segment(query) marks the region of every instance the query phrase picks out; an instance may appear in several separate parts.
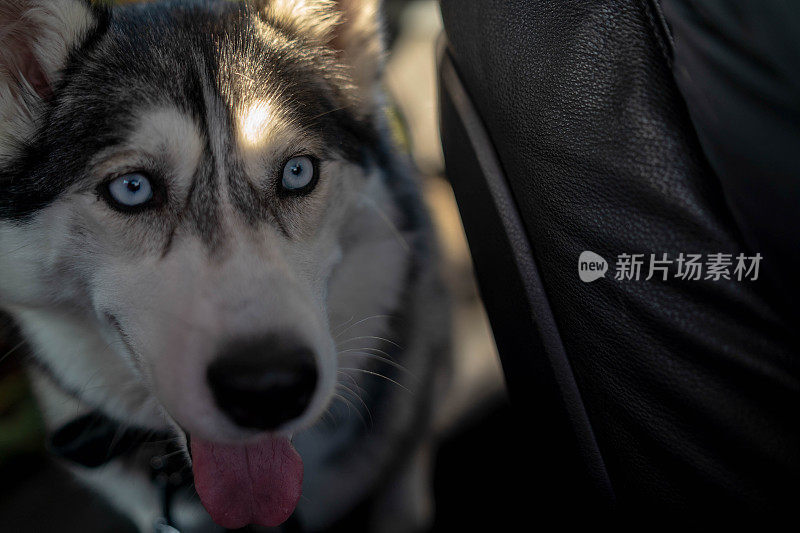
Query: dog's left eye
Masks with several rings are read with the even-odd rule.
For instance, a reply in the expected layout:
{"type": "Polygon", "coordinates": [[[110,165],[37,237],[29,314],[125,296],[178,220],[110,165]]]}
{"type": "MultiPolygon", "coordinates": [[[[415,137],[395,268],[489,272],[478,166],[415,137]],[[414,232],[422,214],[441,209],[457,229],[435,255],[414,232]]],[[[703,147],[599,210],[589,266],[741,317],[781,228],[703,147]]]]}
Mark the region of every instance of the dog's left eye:
{"type": "Polygon", "coordinates": [[[131,208],[142,207],[152,200],[154,194],[152,185],[149,179],[143,175],[138,173],[134,173],[119,177],[108,183],[107,188],[109,199],[119,207],[126,208],[131,208]]]}
{"type": "Polygon", "coordinates": [[[314,162],[309,156],[296,156],[291,159],[284,165],[281,185],[284,190],[289,192],[296,193],[308,192],[312,189],[316,182],[317,174],[314,162]]]}

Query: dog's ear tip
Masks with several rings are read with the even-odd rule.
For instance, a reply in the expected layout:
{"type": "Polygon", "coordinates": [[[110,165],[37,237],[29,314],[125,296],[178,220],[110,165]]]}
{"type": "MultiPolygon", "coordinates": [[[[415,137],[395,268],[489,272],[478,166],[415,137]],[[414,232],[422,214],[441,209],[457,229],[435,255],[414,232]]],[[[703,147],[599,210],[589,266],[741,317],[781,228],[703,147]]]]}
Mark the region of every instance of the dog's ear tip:
{"type": "Polygon", "coordinates": [[[340,62],[348,66],[361,106],[374,107],[373,96],[385,63],[385,49],[380,0],[251,0],[260,15],[267,23],[286,29],[291,33],[302,36],[314,43],[323,45],[335,52],[340,62]]]}
{"type": "Polygon", "coordinates": [[[35,130],[35,122],[39,111],[36,101],[50,98],[54,86],[71,52],[97,27],[99,12],[88,0],[65,0],[57,3],[47,0],[0,0],[0,93],[3,97],[0,101],[0,117],[12,125],[0,131],[0,155],[5,155],[6,147],[24,140],[35,130]]]}
{"type": "Polygon", "coordinates": [[[97,22],[97,15],[107,9],[96,5],[87,0],[69,0],[65,2],[55,3],[42,0],[0,0],[0,68],[6,71],[15,67],[23,74],[28,74],[31,68],[20,69],[35,59],[47,75],[51,75],[63,65],[70,51],[84,39],[97,22]]]}

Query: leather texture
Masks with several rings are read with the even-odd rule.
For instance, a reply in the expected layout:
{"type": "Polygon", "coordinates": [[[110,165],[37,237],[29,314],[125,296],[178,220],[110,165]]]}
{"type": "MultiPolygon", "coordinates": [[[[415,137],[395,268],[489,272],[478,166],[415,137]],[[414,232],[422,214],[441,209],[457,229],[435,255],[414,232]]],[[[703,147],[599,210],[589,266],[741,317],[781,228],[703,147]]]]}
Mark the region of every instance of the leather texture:
{"type": "Polygon", "coordinates": [[[526,453],[516,459],[517,471],[514,477],[536,481],[524,489],[525,496],[557,516],[567,510],[564,503],[578,500],[592,503],[592,511],[606,513],[613,508],[613,492],[557,328],[523,224],[492,144],[447,52],[440,47],[442,141],[449,175],[458,176],[458,185],[454,190],[460,211],[469,215],[462,218],[482,289],[483,303],[489,315],[497,347],[501,357],[511,399],[517,407],[524,406],[524,422],[507,428],[506,440],[512,439],[515,446],[526,453]]]}
{"type": "Polygon", "coordinates": [[[664,12],[675,42],[673,71],[706,155],[717,174],[732,212],[749,245],[769,259],[764,271],[800,322],[800,311],[794,303],[800,296],[800,275],[795,274],[800,261],[800,224],[797,219],[800,208],[800,162],[797,157],[800,143],[800,2],[728,0],[663,0],[664,12]]]}
{"type": "MultiPolygon", "coordinates": [[[[798,334],[784,298],[775,288],[775,271],[757,281],[646,279],[646,266],[640,281],[613,279],[614,262],[619,254],[756,253],[733,214],[720,179],[709,164],[671,69],[674,63],[670,32],[658,4],[633,0],[441,0],[448,52],[491,140],[529,242],[554,327],[543,332],[535,314],[495,305],[501,294],[518,291],[519,281],[492,276],[492,242],[509,239],[491,211],[464,208],[474,204],[473,183],[460,180],[476,150],[453,121],[458,111],[443,109],[442,125],[448,176],[459,198],[473,196],[473,203],[460,201],[482,293],[496,303],[488,308],[508,374],[508,362],[529,357],[547,358],[553,343],[536,343],[536,352],[502,350],[514,345],[514,332],[555,335],[563,347],[621,514],[648,513],[651,518],[724,512],[726,517],[786,513],[798,501],[800,480],[800,361],[798,357],[798,334]],[[589,249],[610,261],[607,278],[584,284],[578,277],[578,255],[589,249]]],[[[518,374],[537,369],[537,364],[518,362],[509,385],[513,389],[537,383],[537,376],[518,374]]],[[[537,419],[525,420],[527,405],[520,412],[520,423],[537,429],[537,419]]],[[[546,425],[537,438],[548,439],[546,425]]]]}

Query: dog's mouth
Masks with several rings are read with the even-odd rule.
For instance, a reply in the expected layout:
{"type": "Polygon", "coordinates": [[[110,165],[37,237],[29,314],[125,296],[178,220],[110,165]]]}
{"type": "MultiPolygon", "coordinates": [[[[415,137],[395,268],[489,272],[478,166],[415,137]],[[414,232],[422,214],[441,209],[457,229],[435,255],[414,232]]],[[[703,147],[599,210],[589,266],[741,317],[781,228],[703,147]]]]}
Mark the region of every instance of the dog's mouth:
{"type": "Polygon", "coordinates": [[[228,529],[237,529],[253,524],[268,527],[275,527],[286,521],[294,512],[301,494],[303,474],[303,462],[287,436],[264,436],[251,443],[227,444],[211,442],[192,437],[190,442],[195,486],[203,505],[217,524],[228,529]]]}
{"type": "MultiPolygon", "coordinates": [[[[202,503],[215,523],[227,529],[239,529],[249,525],[276,527],[288,520],[295,510],[301,496],[303,476],[303,461],[285,432],[309,411],[319,382],[315,351],[301,340],[289,335],[270,334],[266,336],[227,342],[201,375],[217,410],[227,421],[228,426],[237,428],[236,435],[263,432],[257,437],[239,442],[232,441],[230,432],[219,440],[208,440],[209,435],[213,438],[218,435],[207,428],[196,433],[178,421],[199,418],[179,409],[186,401],[176,401],[178,416],[173,414],[172,421],[184,435],[191,459],[195,489],[202,503]]],[[[122,338],[127,340],[126,332],[114,314],[104,313],[106,321],[114,327],[122,338]]],[[[134,353],[130,342],[125,342],[130,351],[134,353]]],[[[173,388],[169,390],[185,390],[185,387],[173,388]]]]}

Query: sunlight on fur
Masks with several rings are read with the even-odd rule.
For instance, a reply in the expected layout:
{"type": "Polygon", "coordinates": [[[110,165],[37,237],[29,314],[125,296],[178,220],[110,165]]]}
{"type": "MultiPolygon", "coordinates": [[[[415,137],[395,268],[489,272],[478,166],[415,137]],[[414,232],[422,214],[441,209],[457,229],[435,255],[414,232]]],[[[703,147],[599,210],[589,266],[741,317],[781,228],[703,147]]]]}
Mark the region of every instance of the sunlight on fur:
{"type": "Polygon", "coordinates": [[[239,116],[239,130],[245,142],[250,146],[256,146],[262,144],[264,140],[264,133],[267,126],[273,119],[270,109],[269,101],[264,100],[257,100],[246,108],[239,116]]]}

